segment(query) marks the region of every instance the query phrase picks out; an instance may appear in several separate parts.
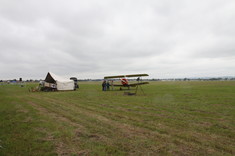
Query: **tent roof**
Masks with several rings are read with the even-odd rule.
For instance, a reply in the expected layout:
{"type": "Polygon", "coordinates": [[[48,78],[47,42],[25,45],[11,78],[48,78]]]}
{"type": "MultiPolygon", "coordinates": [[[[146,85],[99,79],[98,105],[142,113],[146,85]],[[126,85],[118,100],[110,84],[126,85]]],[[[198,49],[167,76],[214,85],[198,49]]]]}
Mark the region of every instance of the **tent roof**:
{"type": "Polygon", "coordinates": [[[45,81],[51,83],[55,83],[56,81],[65,82],[70,82],[74,80],[70,80],[59,76],[51,72],[48,72],[47,77],[46,75],[45,81]]]}

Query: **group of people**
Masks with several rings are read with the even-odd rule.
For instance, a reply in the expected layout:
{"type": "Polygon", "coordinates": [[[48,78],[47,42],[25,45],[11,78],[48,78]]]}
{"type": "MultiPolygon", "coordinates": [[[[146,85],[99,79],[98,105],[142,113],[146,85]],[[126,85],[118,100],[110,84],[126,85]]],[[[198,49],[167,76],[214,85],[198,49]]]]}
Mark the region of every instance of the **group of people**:
{"type": "Polygon", "coordinates": [[[109,81],[104,80],[102,84],[102,91],[105,91],[110,90],[110,85],[109,81]]]}

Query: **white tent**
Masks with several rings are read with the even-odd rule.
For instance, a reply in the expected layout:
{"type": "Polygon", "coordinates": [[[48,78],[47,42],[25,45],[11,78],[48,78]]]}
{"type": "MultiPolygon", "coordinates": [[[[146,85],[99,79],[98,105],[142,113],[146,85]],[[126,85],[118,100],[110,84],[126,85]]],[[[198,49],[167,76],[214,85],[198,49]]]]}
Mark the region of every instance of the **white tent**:
{"type": "Polygon", "coordinates": [[[50,72],[49,71],[45,79],[45,82],[51,83],[55,83],[56,85],[57,90],[74,90],[75,87],[74,82],[73,80],[66,79],[62,77],[56,75],[50,72]]]}

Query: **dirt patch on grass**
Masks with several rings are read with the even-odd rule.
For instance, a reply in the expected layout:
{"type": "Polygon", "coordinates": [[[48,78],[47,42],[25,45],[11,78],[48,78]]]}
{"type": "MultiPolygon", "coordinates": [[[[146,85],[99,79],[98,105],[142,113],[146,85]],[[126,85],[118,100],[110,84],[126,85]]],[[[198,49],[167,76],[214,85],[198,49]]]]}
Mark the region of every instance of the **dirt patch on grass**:
{"type": "Polygon", "coordinates": [[[76,123],[69,119],[64,116],[62,116],[45,108],[37,104],[32,102],[27,102],[35,108],[35,109],[39,111],[39,113],[49,116],[52,118],[55,118],[57,120],[68,123],[73,126],[76,127],[81,127],[81,125],[76,123]]]}
{"type": "Polygon", "coordinates": [[[72,150],[67,147],[63,142],[56,142],[56,153],[60,156],[64,156],[71,155],[72,151],[72,150]]]}
{"type": "Polygon", "coordinates": [[[88,156],[90,152],[90,150],[82,150],[78,152],[77,155],[80,156],[88,156]]]}
{"type": "Polygon", "coordinates": [[[32,120],[33,120],[30,116],[28,117],[21,122],[28,123],[32,122],[32,120]]]}
{"type": "Polygon", "coordinates": [[[17,112],[24,113],[28,113],[28,110],[21,108],[17,110],[17,112]]]}
{"type": "MultiPolygon", "coordinates": [[[[63,141],[62,141],[54,136],[54,135],[44,128],[37,128],[36,130],[41,132],[45,134],[47,136],[41,140],[44,141],[52,141],[55,147],[55,152],[60,156],[65,156],[73,154],[78,155],[88,155],[89,153],[90,152],[86,150],[78,151],[80,150],[73,148],[75,147],[71,147],[63,141]]],[[[68,123],[68,124],[78,128],[78,126],[80,130],[82,126],[72,121],[64,116],[61,116],[61,115],[51,111],[41,106],[40,105],[33,102],[27,102],[31,105],[37,110],[38,110],[40,114],[48,116],[51,118],[56,120],[56,121],[68,123]]],[[[77,136],[79,137],[80,135],[77,131],[77,136]]],[[[61,139],[63,140],[63,138],[61,139]]]]}
{"type": "Polygon", "coordinates": [[[20,113],[26,113],[30,112],[26,109],[20,104],[16,102],[12,102],[15,106],[16,104],[16,108],[17,110],[16,111],[20,113]]]}
{"type": "MultiPolygon", "coordinates": [[[[79,155],[85,156],[90,154],[89,150],[80,150],[79,152],[79,150],[75,148],[71,148],[66,142],[68,141],[62,141],[56,138],[52,133],[48,132],[49,131],[45,129],[47,128],[43,128],[39,127],[41,128],[36,128],[36,131],[40,132],[46,135],[47,136],[39,140],[43,142],[48,141],[53,143],[55,148],[55,152],[56,152],[58,156],[65,156],[76,155],[81,156],[79,155]]],[[[75,142],[80,141],[78,140],[74,140],[75,142]]],[[[78,136],[80,136],[79,133],[78,136]]]]}

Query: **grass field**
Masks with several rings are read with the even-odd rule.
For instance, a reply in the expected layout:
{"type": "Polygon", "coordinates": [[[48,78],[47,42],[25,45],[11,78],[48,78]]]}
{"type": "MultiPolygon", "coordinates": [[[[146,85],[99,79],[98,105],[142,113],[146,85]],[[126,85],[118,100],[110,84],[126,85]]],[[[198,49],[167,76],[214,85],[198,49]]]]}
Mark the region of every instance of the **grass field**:
{"type": "Polygon", "coordinates": [[[205,82],[152,82],[148,85],[143,86],[146,95],[130,96],[123,96],[123,91],[117,91],[101,92],[101,82],[84,82],[80,83],[80,89],[76,91],[58,92],[28,92],[28,88],[36,84],[28,84],[22,88],[16,85],[0,85],[0,155],[15,155],[19,156],[34,155],[235,155],[235,81],[209,81],[205,82]]]}

